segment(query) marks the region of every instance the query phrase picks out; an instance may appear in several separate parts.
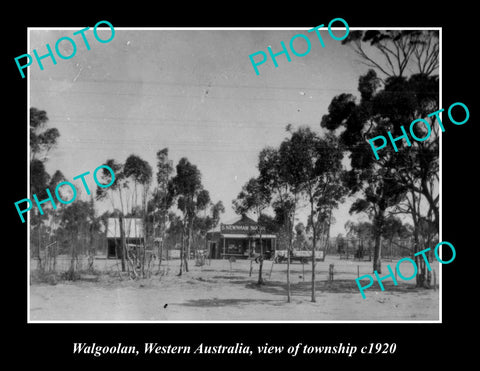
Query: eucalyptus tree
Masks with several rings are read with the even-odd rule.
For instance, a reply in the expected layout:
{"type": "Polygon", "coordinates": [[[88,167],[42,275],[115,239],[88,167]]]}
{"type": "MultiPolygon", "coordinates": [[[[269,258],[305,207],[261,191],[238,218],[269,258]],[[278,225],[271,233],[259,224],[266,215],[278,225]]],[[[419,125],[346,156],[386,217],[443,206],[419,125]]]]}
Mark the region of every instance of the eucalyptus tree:
{"type": "Polygon", "coordinates": [[[321,217],[326,212],[330,213],[332,209],[336,207],[343,197],[345,192],[341,182],[343,174],[342,163],[343,153],[335,136],[331,134],[320,137],[308,127],[301,127],[294,131],[290,131],[291,137],[281,145],[280,152],[286,167],[289,181],[300,193],[309,206],[309,224],[313,226],[312,251],[311,301],[316,302],[315,276],[316,259],[315,252],[317,245],[317,227],[321,217]]]}
{"type": "MultiPolygon", "coordinates": [[[[354,31],[343,43],[351,46],[360,57],[361,62],[372,68],[368,73],[360,77],[359,88],[361,99],[358,104],[351,94],[341,94],[333,99],[328,114],[322,118],[321,126],[333,130],[342,128],[341,140],[350,156],[352,168],[350,185],[355,188],[356,179],[362,181],[358,175],[362,168],[375,172],[375,168],[383,167],[391,185],[395,186],[397,191],[404,196],[393,200],[391,204],[397,202],[392,211],[405,213],[411,216],[414,226],[414,242],[413,251],[418,252],[436,241],[438,237],[439,215],[439,133],[436,116],[428,116],[439,108],[439,35],[438,31],[422,30],[387,30],[383,31],[371,30],[369,31],[354,31]],[[393,139],[403,137],[402,124],[406,127],[416,119],[423,119],[426,124],[417,124],[409,131],[418,138],[429,138],[421,141],[413,140],[409,146],[394,152],[392,148],[382,150],[382,157],[376,161],[366,140],[390,131],[393,139]],[[428,231],[437,230],[437,233],[427,233],[428,237],[421,240],[422,232],[428,224],[428,231]]],[[[418,267],[417,286],[428,286],[428,274],[424,260],[416,256],[418,267]]],[[[400,139],[395,143],[401,148],[401,143],[407,139],[400,139]]],[[[397,197],[390,191],[390,196],[397,197]]]]}
{"type": "MultiPolygon", "coordinates": [[[[130,211],[133,211],[135,207],[139,207],[141,211],[143,242],[143,249],[138,249],[135,255],[135,262],[141,266],[142,275],[145,275],[145,254],[147,235],[146,227],[147,221],[147,197],[152,178],[152,169],[148,162],[140,158],[139,156],[132,154],[126,159],[123,170],[124,175],[127,179],[131,179],[133,182],[133,190],[130,190],[132,199],[131,204],[130,211]],[[137,186],[141,186],[141,207],[138,202],[138,191],[137,186]]],[[[134,222],[134,228],[137,229],[137,224],[134,222]]],[[[137,231],[135,229],[135,235],[137,235],[137,231]]],[[[132,269],[135,272],[134,266],[132,269]]]]}
{"type": "MultiPolygon", "coordinates": [[[[120,252],[122,273],[126,271],[126,257],[127,253],[126,246],[126,241],[124,227],[124,219],[127,211],[125,206],[126,204],[125,191],[128,187],[128,180],[124,173],[124,165],[112,159],[108,159],[105,163],[112,170],[115,175],[115,182],[110,187],[106,188],[97,186],[96,191],[96,200],[99,201],[109,199],[112,206],[112,211],[116,212],[119,221],[120,239],[120,252]],[[119,205],[117,206],[117,201],[119,205]]],[[[101,168],[97,175],[102,184],[110,184],[113,175],[105,168],[101,168]]]]}
{"type": "MultiPolygon", "coordinates": [[[[39,199],[46,199],[48,196],[46,189],[50,189],[52,184],[52,178],[46,170],[45,164],[48,160],[48,154],[57,144],[60,134],[57,128],[48,127],[48,117],[46,111],[31,107],[30,110],[29,124],[30,138],[29,146],[30,162],[30,195],[36,194],[39,199]]],[[[40,214],[38,208],[33,208],[35,209],[30,213],[31,231],[30,239],[32,246],[37,245],[38,267],[43,270],[40,251],[45,237],[49,238],[52,236],[48,232],[48,222],[57,217],[47,207],[44,213],[40,214]]],[[[55,180],[53,180],[56,186],[55,180]]]]}
{"type": "Polygon", "coordinates": [[[264,256],[262,234],[262,227],[259,222],[263,211],[270,205],[271,197],[270,190],[261,182],[256,178],[250,178],[243,186],[236,199],[232,201],[233,207],[236,213],[240,215],[244,215],[250,212],[255,214],[257,218],[257,232],[259,236],[260,250],[260,256],[258,257],[259,263],[259,272],[257,284],[260,285],[265,284],[262,275],[264,256]]]}
{"type": "Polygon", "coordinates": [[[182,275],[183,270],[188,271],[188,259],[190,255],[194,224],[198,212],[207,208],[210,203],[210,199],[209,192],[203,188],[201,180],[201,174],[197,166],[189,162],[188,158],[181,158],[176,166],[176,174],[169,183],[169,186],[173,196],[177,203],[177,207],[183,213],[182,228],[182,241],[180,255],[180,268],[179,275],[182,275]]]}
{"type": "Polygon", "coordinates": [[[287,302],[291,302],[290,271],[290,259],[292,250],[293,230],[294,220],[300,191],[296,179],[290,177],[289,164],[285,161],[286,157],[283,157],[281,151],[285,151],[289,140],[285,140],[278,148],[267,147],[262,150],[259,155],[258,168],[260,173],[259,182],[268,189],[271,195],[276,216],[282,226],[280,233],[286,234],[287,242],[285,247],[287,252],[287,302]]]}
{"type": "MultiPolygon", "coordinates": [[[[361,98],[358,103],[352,94],[340,94],[333,99],[328,109],[328,113],[322,117],[321,126],[331,131],[342,130],[339,136],[341,143],[349,154],[351,169],[344,181],[352,194],[361,195],[352,206],[350,212],[365,212],[371,217],[374,227],[375,241],[373,265],[373,271],[381,272],[381,264],[380,237],[383,232],[385,221],[390,213],[398,211],[399,206],[403,204],[407,205],[402,211],[410,214],[416,227],[414,253],[421,249],[418,242],[418,229],[422,211],[419,205],[422,199],[427,201],[431,222],[438,225],[438,133],[432,129],[432,138],[425,142],[413,141],[412,147],[402,147],[398,141],[395,147],[385,148],[377,160],[373,155],[367,139],[390,132],[393,138],[401,138],[404,132],[403,126],[419,118],[426,117],[436,103],[436,90],[438,81],[436,76],[413,75],[408,78],[403,76],[388,77],[381,85],[375,71],[371,70],[359,78],[359,90],[361,98]]],[[[420,125],[412,128],[416,136],[421,137],[425,136],[425,131],[420,125]]],[[[418,261],[420,268],[419,275],[424,276],[423,262],[418,261]]],[[[423,279],[417,276],[417,284],[422,285],[423,279]]]]}

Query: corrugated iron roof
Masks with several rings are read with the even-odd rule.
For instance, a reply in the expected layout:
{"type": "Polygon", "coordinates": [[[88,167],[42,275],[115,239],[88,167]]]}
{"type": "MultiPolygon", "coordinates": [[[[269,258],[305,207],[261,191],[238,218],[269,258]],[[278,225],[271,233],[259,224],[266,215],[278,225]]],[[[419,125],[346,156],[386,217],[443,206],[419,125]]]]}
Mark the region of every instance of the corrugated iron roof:
{"type": "MultiPolygon", "coordinates": [[[[124,229],[126,238],[143,238],[143,226],[142,219],[138,218],[124,218],[124,229]]],[[[116,238],[120,238],[120,226],[118,218],[108,218],[107,230],[106,237],[116,238]]]]}

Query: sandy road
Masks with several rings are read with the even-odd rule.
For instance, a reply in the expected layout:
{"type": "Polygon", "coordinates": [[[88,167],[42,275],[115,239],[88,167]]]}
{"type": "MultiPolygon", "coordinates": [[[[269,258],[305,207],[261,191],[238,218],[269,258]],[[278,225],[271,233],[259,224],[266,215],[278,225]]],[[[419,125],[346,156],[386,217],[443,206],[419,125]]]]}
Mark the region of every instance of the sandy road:
{"type": "Polygon", "coordinates": [[[355,282],[358,267],[364,275],[371,270],[369,262],[335,261],[327,258],[325,262],[319,262],[317,268],[317,303],[310,302],[310,270],[308,265],[292,264],[292,303],[286,303],[285,264],[275,264],[270,277],[271,262],[266,262],[264,268],[265,285],[260,287],[255,284],[258,272],[258,264],[254,269],[252,277],[248,276],[249,261],[238,261],[232,264],[232,269],[227,261],[212,261],[210,266],[196,267],[192,264],[189,272],[180,277],[176,276],[177,268],[175,261],[169,262],[169,274],[136,281],[101,276],[98,282],[64,281],[54,285],[33,283],[30,287],[30,320],[35,321],[235,321],[279,321],[288,320],[311,321],[378,321],[435,321],[439,319],[439,291],[415,289],[413,281],[401,282],[396,286],[384,280],[386,290],[382,292],[378,287],[366,290],[367,299],[362,299],[355,282]],[[333,261],[336,265],[335,281],[327,282],[328,266],[333,261]]]}

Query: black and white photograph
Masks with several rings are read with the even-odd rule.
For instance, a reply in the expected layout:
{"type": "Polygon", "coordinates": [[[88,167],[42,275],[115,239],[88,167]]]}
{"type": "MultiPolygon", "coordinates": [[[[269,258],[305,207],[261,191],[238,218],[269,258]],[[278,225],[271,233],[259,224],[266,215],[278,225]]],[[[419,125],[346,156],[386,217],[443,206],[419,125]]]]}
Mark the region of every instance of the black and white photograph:
{"type": "Polygon", "coordinates": [[[440,321],[441,266],[435,246],[439,243],[439,122],[430,113],[440,110],[440,29],[353,29],[340,17],[321,28],[236,29],[232,28],[123,29],[106,22],[83,32],[86,43],[75,29],[30,29],[30,46],[45,51],[45,45],[55,45],[56,65],[50,55],[41,58],[42,69],[32,63],[29,73],[30,196],[32,208],[27,212],[28,200],[18,204],[20,217],[29,217],[29,321],[39,321],[409,321],[440,321]],[[411,126],[414,119],[425,119],[411,126]]]}

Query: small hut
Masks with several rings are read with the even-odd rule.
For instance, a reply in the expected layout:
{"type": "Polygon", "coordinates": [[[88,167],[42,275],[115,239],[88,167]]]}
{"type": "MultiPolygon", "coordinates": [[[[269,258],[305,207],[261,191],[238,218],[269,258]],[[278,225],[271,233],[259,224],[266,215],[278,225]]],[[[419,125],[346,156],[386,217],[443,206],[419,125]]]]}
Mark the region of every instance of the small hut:
{"type": "MultiPolygon", "coordinates": [[[[121,258],[122,254],[121,247],[121,233],[120,222],[118,218],[108,218],[107,224],[106,235],[107,244],[106,251],[106,258],[121,258]]],[[[123,227],[127,248],[135,248],[144,244],[143,226],[142,219],[138,218],[123,218],[123,227]]]]}

